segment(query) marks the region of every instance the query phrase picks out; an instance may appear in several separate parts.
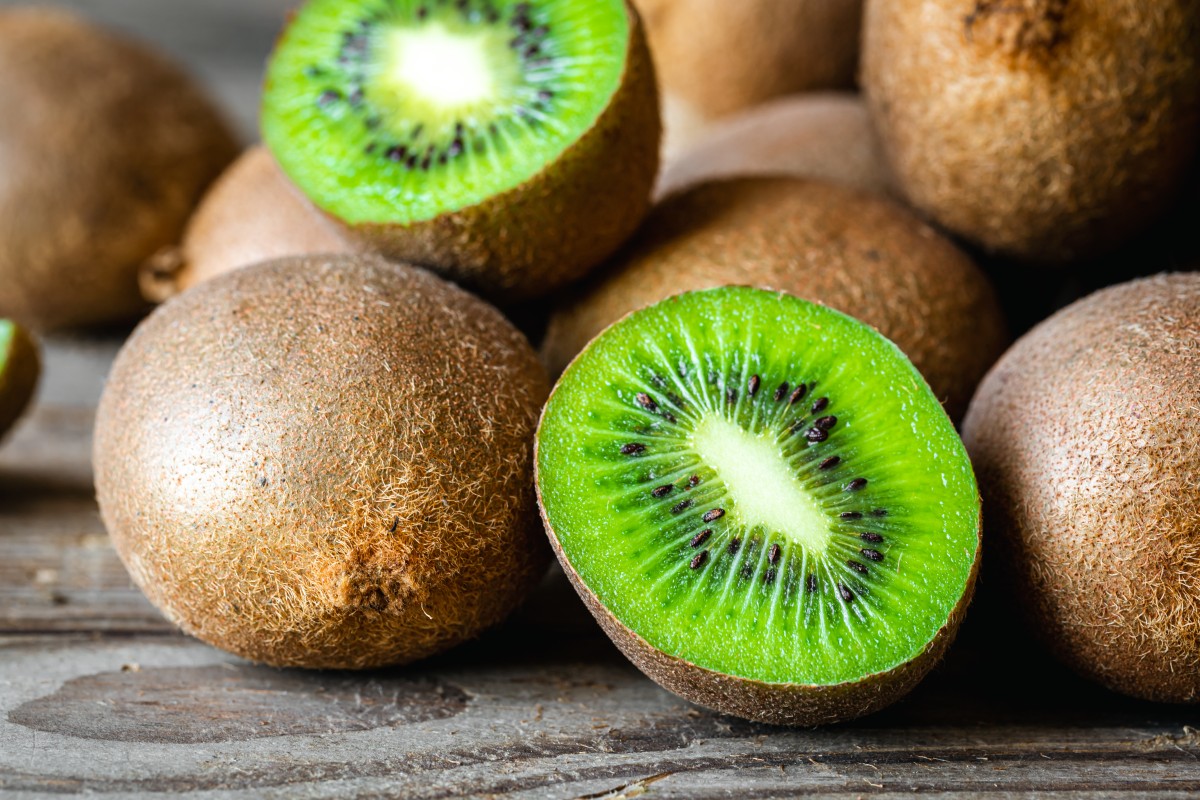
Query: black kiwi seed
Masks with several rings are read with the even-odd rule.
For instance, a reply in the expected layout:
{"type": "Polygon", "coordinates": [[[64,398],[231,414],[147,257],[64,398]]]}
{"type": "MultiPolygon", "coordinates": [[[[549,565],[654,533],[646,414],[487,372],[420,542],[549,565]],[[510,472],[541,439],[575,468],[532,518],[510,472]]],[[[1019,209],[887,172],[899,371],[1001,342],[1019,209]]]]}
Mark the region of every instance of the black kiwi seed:
{"type": "Polygon", "coordinates": [[[705,529],[699,533],[691,540],[690,545],[693,548],[697,548],[704,544],[711,536],[713,532],[711,529],[705,529]]]}
{"type": "Polygon", "coordinates": [[[724,509],[717,508],[709,511],[703,515],[702,519],[705,523],[709,523],[721,518],[726,514],[724,509]]]}
{"type": "Polygon", "coordinates": [[[774,582],[776,578],[776,570],[772,568],[768,569],[764,576],[764,584],[770,584],[774,582]]]}
{"type": "Polygon", "coordinates": [[[738,393],[736,388],[731,387],[727,389],[726,398],[727,402],[731,405],[736,404],[738,399],[738,393]]]}
{"type": "Polygon", "coordinates": [[[872,517],[886,517],[888,514],[888,510],[880,508],[882,509],[876,509],[871,512],[872,517]]]}
{"type": "Polygon", "coordinates": [[[733,538],[728,545],[728,552],[732,555],[736,555],[740,549],[741,545],[741,540],[737,538],[733,538]]]}
{"type": "Polygon", "coordinates": [[[866,558],[875,562],[880,562],[884,560],[884,557],[882,553],[876,550],[868,548],[864,548],[859,551],[866,558]]]}
{"type": "Polygon", "coordinates": [[[652,491],[652,496],[656,498],[661,498],[672,492],[675,488],[673,484],[666,484],[668,485],[663,485],[656,488],[652,491]]]}
{"type": "Polygon", "coordinates": [[[884,542],[884,537],[878,533],[870,532],[865,532],[860,535],[861,539],[867,542],[878,544],[884,542]]]}
{"type": "Polygon", "coordinates": [[[781,547],[777,544],[773,544],[768,555],[768,562],[772,565],[778,563],[781,555],[781,547]]]}
{"type": "Polygon", "coordinates": [[[814,423],[814,427],[826,431],[831,431],[836,425],[839,419],[835,416],[827,416],[817,419],[814,423]]]}
{"type": "Polygon", "coordinates": [[[845,491],[850,492],[855,492],[859,491],[867,486],[868,482],[867,478],[856,478],[845,486],[845,491]]]}
{"type": "Polygon", "coordinates": [[[760,387],[761,381],[760,376],[754,375],[749,379],[748,389],[748,393],[751,398],[755,397],[760,387]]]}
{"type": "Polygon", "coordinates": [[[829,437],[828,431],[816,427],[812,427],[806,432],[805,437],[810,443],[820,443],[826,441],[829,437]]]}
{"type": "Polygon", "coordinates": [[[828,397],[821,397],[812,404],[811,411],[814,415],[820,413],[826,409],[829,405],[830,401],[828,397]]]}
{"type": "Polygon", "coordinates": [[[800,383],[792,393],[789,399],[789,404],[793,405],[800,401],[807,394],[808,388],[805,383],[800,383]]]}
{"type": "Polygon", "coordinates": [[[784,382],[775,390],[774,397],[775,402],[779,402],[783,400],[783,398],[787,396],[790,388],[788,383],[784,382]]]}
{"type": "Polygon", "coordinates": [[[636,400],[638,404],[647,410],[653,412],[658,409],[658,405],[647,393],[637,393],[636,400]]]}
{"type": "Polygon", "coordinates": [[[847,560],[846,564],[853,570],[864,575],[869,573],[868,567],[862,563],[852,560],[847,560]]]}
{"type": "Polygon", "coordinates": [[[808,593],[815,593],[818,588],[818,580],[815,574],[810,573],[806,580],[806,589],[808,593]]]}
{"type": "Polygon", "coordinates": [[[821,462],[818,468],[819,470],[826,471],[834,468],[841,463],[841,458],[835,455],[828,458],[821,462]]]}
{"type": "Polygon", "coordinates": [[[620,452],[624,455],[637,455],[646,451],[646,445],[639,443],[628,443],[621,447],[620,452]]]}
{"type": "Polygon", "coordinates": [[[849,512],[844,512],[840,514],[840,518],[846,520],[858,520],[863,518],[863,514],[860,512],[851,511],[849,512]]]}
{"type": "Polygon", "coordinates": [[[709,555],[707,549],[697,554],[690,562],[690,568],[694,570],[700,569],[707,561],[709,555]]]}
{"type": "Polygon", "coordinates": [[[843,601],[848,603],[854,601],[854,595],[849,588],[844,585],[839,583],[837,586],[837,590],[839,595],[843,601]]]}
{"type": "Polygon", "coordinates": [[[693,488],[698,485],[702,481],[698,475],[694,475],[689,478],[688,484],[688,488],[693,488]]]}
{"type": "Polygon", "coordinates": [[[343,96],[338,91],[330,89],[323,92],[318,99],[318,104],[323,107],[328,106],[340,100],[343,96]]]}
{"type": "Polygon", "coordinates": [[[680,502],[671,509],[672,514],[678,514],[690,508],[694,505],[694,500],[688,499],[680,502]]]}

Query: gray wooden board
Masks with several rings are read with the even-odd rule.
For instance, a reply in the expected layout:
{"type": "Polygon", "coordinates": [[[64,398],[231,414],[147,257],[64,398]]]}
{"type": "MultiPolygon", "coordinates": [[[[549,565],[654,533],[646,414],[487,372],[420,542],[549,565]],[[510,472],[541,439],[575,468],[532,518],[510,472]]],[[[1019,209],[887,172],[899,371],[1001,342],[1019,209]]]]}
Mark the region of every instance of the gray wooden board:
{"type": "MultiPolygon", "coordinates": [[[[57,337],[47,346],[47,369],[35,410],[0,448],[0,793],[4,798],[89,793],[112,797],[186,794],[197,797],[662,797],[905,796],[915,791],[953,797],[1046,794],[1092,798],[1120,793],[1184,798],[1200,796],[1200,716],[1193,709],[1144,704],[1107,693],[1067,675],[1004,625],[1003,609],[972,618],[946,663],[903,703],[869,719],[821,730],[782,730],[741,722],[690,705],[657,688],[621,658],[588,617],[560,574],[554,572],[515,619],[473,643],[421,665],[365,674],[314,674],[253,666],[177,634],[131,585],[103,530],[94,502],[89,461],[92,415],[118,340],[57,337]]],[[[70,0],[69,6],[169,48],[211,85],[250,138],[253,134],[260,67],[291,0],[70,0]]]]}

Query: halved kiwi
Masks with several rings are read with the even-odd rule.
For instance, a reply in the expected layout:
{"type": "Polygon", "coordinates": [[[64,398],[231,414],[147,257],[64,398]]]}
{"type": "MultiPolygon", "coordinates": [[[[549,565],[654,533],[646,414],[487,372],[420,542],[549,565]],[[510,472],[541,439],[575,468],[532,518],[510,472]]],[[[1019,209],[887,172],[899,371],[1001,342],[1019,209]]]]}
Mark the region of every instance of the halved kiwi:
{"type": "Polygon", "coordinates": [[[583,275],[627,238],[645,214],[657,169],[660,129],[655,78],[638,17],[624,0],[528,0],[310,0],[286,30],[269,65],[263,108],[263,138],[288,176],[322,209],[345,225],[352,236],[388,256],[429,266],[496,299],[511,301],[544,294],[583,275]]]}
{"type": "Polygon", "coordinates": [[[207,187],[236,156],[239,147],[220,113],[193,79],[160,54],[60,10],[37,8],[0,8],[0,108],[0,161],[0,314],[40,330],[122,321],[148,308],[138,289],[138,268],[162,248],[177,244],[186,221],[207,187]]]}
{"type": "Polygon", "coordinates": [[[0,320],[0,438],[8,431],[25,410],[34,393],[40,372],[40,361],[36,345],[26,331],[10,320],[0,320]]]}
{"type": "Polygon", "coordinates": [[[811,725],[851,718],[879,709],[909,691],[935,663],[952,639],[972,594],[980,547],[980,504],[972,468],[954,427],[916,369],[894,345],[868,327],[842,314],[785,294],[729,287],[676,296],[628,316],[598,337],[567,370],[552,393],[537,434],[537,482],[544,521],[561,563],[586,603],[617,645],[653,679],[689,700],[747,718],[776,723],[811,725]]]}

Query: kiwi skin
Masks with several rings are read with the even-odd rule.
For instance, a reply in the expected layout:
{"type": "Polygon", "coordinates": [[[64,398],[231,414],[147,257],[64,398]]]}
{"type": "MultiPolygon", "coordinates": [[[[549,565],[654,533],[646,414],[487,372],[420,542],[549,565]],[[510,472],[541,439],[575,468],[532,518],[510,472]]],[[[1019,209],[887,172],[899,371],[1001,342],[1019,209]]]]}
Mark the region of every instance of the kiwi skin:
{"type": "Polygon", "coordinates": [[[1200,129],[1200,7],[1194,2],[1145,2],[1131,0],[1025,0],[1016,4],[993,0],[896,0],[868,3],[864,23],[863,83],[891,166],[910,203],[949,230],[986,249],[1014,259],[1042,263],[1073,261],[1100,255],[1147,226],[1169,204],[1196,153],[1200,129]]]}
{"type": "Polygon", "coordinates": [[[983,274],[960,250],[900,207],[880,197],[829,184],[784,177],[761,177],[708,182],[667,198],[655,210],[635,240],[598,275],[565,298],[552,317],[541,353],[553,376],[559,374],[596,334],[629,312],[682,292],[736,283],[780,290],[833,307],[874,327],[898,345],[924,375],[954,421],[960,419],[980,379],[1008,344],[1008,333],[996,296],[983,274]]]}
{"type": "Polygon", "coordinates": [[[0,149],[9,155],[0,176],[0,313],[37,330],[85,326],[130,319],[147,309],[138,287],[138,266],[160,249],[178,242],[187,218],[206,188],[239,151],[229,127],[194,81],[158,54],[58,10],[13,8],[0,10],[0,69],[6,77],[0,90],[0,107],[22,110],[0,118],[0,149]]]}
{"type": "Polygon", "coordinates": [[[1033,632],[1068,666],[1115,691],[1158,702],[1200,702],[1200,546],[1200,467],[1197,460],[1200,420],[1200,274],[1155,276],[1102,290],[1056,314],[1016,343],[985,379],[964,423],[964,439],[979,476],[989,535],[1001,581],[1033,632]]]}
{"type": "Polygon", "coordinates": [[[583,277],[631,236],[648,211],[653,187],[658,172],[661,131],[656,77],[638,13],[629,6],[629,47],[620,86],[593,126],[542,171],[520,185],[476,205],[408,225],[367,223],[344,225],[348,237],[363,249],[376,251],[390,259],[420,264],[499,303],[514,303],[543,296],[583,277]]]}
{"type": "Polygon", "coordinates": [[[28,333],[17,325],[7,351],[0,360],[4,366],[0,373],[0,438],[6,434],[27,408],[36,388],[40,373],[41,365],[37,345],[28,333]]]}
{"type": "Polygon", "coordinates": [[[143,266],[139,277],[142,293],[148,301],[160,303],[198,283],[236,269],[269,260],[300,255],[350,253],[352,248],[324,215],[320,213],[288,179],[265,147],[259,145],[250,148],[229,167],[210,189],[189,221],[180,247],[163,251],[143,266]]]}
{"type": "Polygon", "coordinates": [[[887,671],[867,676],[858,681],[829,685],[776,684],[719,673],[659,651],[614,616],[578,575],[565,553],[546,512],[540,488],[538,442],[535,438],[534,471],[542,522],[558,561],[583,602],[613,643],[635,666],[662,687],[695,704],[757,722],[791,726],[819,726],[853,719],[879,711],[909,693],[941,660],[954,639],[973,598],[981,560],[982,528],[977,533],[977,545],[965,591],[942,627],[919,655],[887,671]]]}
{"type": "Polygon", "coordinates": [[[634,0],[643,14],[664,91],[690,108],[693,115],[711,120],[780,96],[823,89],[847,88],[853,85],[858,59],[863,0],[634,0]]]}
{"type": "Polygon", "coordinates": [[[442,651],[503,618],[541,577],[549,560],[535,505],[531,438],[549,385],[529,343],[491,306],[425,271],[358,255],[289,258],[245,268],[204,283],[162,305],[139,327],[116,361],[98,412],[94,458],[101,515],[135,582],[166,615],[193,636],[244,657],[278,666],[360,669],[408,662],[442,651]]]}
{"type": "Polygon", "coordinates": [[[865,104],[857,94],[828,92],[802,95],[777,100],[748,110],[714,124],[681,157],[668,162],[659,180],[658,197],[710,180],[760,175],[786,175],[823,180],[881,194],[890,194],[893,184],[865,104]]]}

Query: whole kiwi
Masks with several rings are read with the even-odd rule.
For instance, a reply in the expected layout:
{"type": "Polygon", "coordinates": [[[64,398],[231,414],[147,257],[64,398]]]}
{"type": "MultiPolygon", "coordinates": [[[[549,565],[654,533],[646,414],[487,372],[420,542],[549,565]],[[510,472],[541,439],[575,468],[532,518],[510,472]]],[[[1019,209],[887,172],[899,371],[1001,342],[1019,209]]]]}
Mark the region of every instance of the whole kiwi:
{"type": "Polygon", "coordinates": [[[994,545],[1013,600],[1045,643],[1070,667],[1114,690],[1155,701],[1198,702],[1200,692],[1200,437],[1200,274],[1178,274],[1153,277],[1102,290],[1057,313],[1016,343],[983,382],[964,423],[964,438],[978,472],[990,542],[994,545]]]}
{"type": "Polygon", "coordinates": [[[745,284],[784,291],[831,307],[867,322],[895,342],[922,372],[952,418],[959,420],[978,382],[1008,342],[1006,326],[994,292],[981,271],[959,249],[897,205],[880,197],[830,184],[785,177],[762,177],[709,182],[668,197],[655,209],[639,235],[605,270],[568,297],[553,315],[541,353],[552,373],[557,374],[605,327],[630,312],[680,292],[732,284],[745,284]]]}
{"type": "Polygon", "coordinates": [[[236,141],[220,115],[193,80],[160,55],[56,9],[0,8],[0,105],[11,110],[0,117],[0,286],[0,313],[39,330],[121,321],[145,309],[138,285],[138,267],[161,248],[177,243],[189,214],[208,185],[237,154],[236,141]]]}
{"type": "Polygon", "coordinates": [[[778,100],[750,109],[715,123],[683,155],[667,164],[660,178],[658,192],[662,195],[711,179],[759,175],[790,175],[827,181],[882,194],[891,191],[891,180],[865,104],[857,94],[829,92],[799,95],[778,100]]]}
{"type": "Polygon", "coordinates": [[[1036,262],[1065,262],[1099,255],[1147,226],[1170,202],[1196,153],[1200,132],[1200,5],[1190,0],[1018,0],[874,0],[867,3],[864,25],[863,82],[889,162],[905,195],[918,208],[949,230],[1004,256],[1036,262]]]}
{"type": "Polygon", "coordinates": [[[664,94],[675,97],[702,118],[720,117],[780,96],[812,90],[847,87],[853,84],[857,64],[863,0],[634,0],[644,19],[664,94]]]}
{"type": "Polygon", "coordinates": [[[328,219],[307,200],[289,181],[265,147],[255,145],[238,158],[211,187],[188,223],[181,246],[163,251],[143,266],[140,277],[143,296],[153,302],[161,302],[203,281],[236,269],[269,260],[300,255],[350,253],[351,247],[328,219]]]}
{"type": "Polygon", "coordinates": [[[40,359],[36,343],[26,331],[9,320],[0,320],[0,437],[4,436],[27,408],[36,388],[40,372],[40,359]]]}
{"type": "Polygon", "coordinates": [[[442,651],[503,618],[539,579],[549,559],[533,494],[532,437],[548,387],[544,371],[526,340],[490,305],[422,270],[359,256],[311,256],[268,262],[216,277],[167,302],[142,323],[118,356],[99,407],[94,452],[98,499],[104,521],[135,582],[164,613],[187,632],[241,656],[274,665],[320,668],[365,668],[408,662],[442,651]]]}

